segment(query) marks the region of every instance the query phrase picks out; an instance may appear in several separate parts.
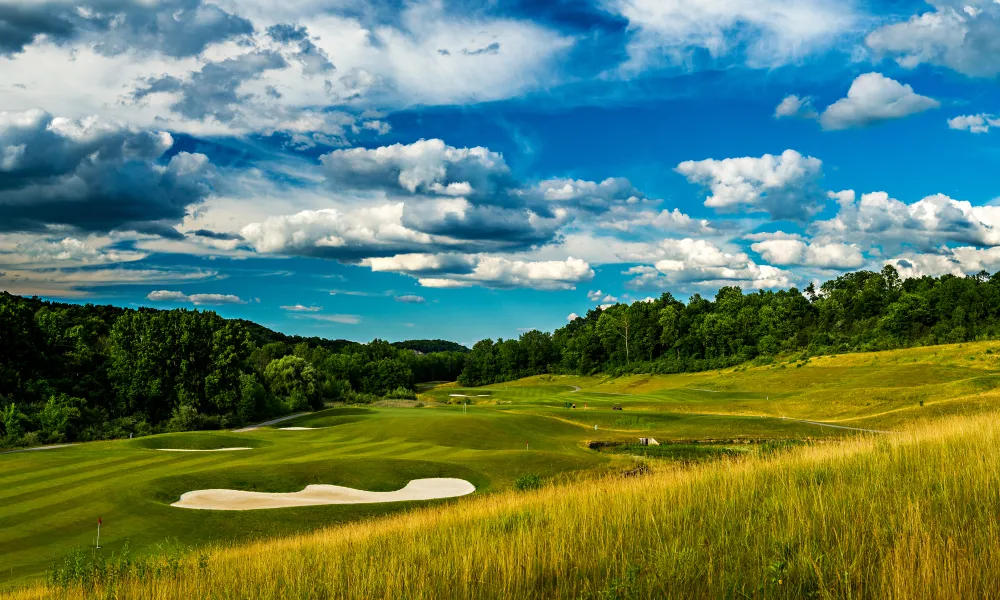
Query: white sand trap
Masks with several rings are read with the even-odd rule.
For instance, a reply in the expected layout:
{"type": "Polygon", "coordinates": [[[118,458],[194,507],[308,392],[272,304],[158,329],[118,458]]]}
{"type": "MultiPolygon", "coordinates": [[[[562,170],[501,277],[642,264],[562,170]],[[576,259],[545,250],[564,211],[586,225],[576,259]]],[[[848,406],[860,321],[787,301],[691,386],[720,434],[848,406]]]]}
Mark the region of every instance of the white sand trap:
{"type": "Polygon", "coordinates": [[[300,431],[320,429],[315,427],[298,427],[292,426],[294,427],[283,427],[278,429],[284,431],[300,431]]]}
{"type": "Polygon", "coordinates": [[[253,448],[247,447],[226,447],[228,448],[208,449],[182,449],[162,448],[158,448],[159,451],[176,452],[216,452],[235,451],[250,450],[253,448]]]}
{"type": "Polygon", "coordinates": [[[248,510],[342,504],[380,503],[450,498],[471,494],[476,488],[466,480],[451,478],[427,478],[412,480],[401,490],[390,492],[373,492],[332,485],[309,485],[302,491],[290,493],[270,493],[220,489],[197,490],[182,494],[179,500],[170,506],[192,509],[211,510],[248,510]]]}

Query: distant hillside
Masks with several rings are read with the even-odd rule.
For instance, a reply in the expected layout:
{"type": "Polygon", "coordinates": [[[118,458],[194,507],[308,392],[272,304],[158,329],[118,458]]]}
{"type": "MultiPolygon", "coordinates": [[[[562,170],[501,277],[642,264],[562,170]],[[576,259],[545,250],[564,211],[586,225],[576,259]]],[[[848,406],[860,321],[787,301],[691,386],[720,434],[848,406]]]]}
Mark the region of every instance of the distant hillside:
{"type": "Polygon", "coordinates": [[[437,352],[460,352],[465,353],[470,352],[470,349],[460,344],[454,342],[437,339],[435,340],[411,340],[393,343],[392,345],[398,348],[417,351],[425,354],[437,352]]]}
{"type": "MultiPolygon", "coordinates": [[[[276,331],[252,321],[244,319],[228,319],[241,325],[250,335],[253,341],[259,346],[275,342],[281,342],[292,345],[305,342],[311,347],[320,347],[335,353],[340,353],[347,349],[358,349],[366,344],[344,339],[332,339],[310,336],[291,335],[276,331]]],[[[15,298],[35,311],[44,308],[85,312],[89,315],[95,315],[109,323],[125,312],[135,310],[146,312],[164,312],[163,310],[147,307],[132,309],[110,305],[88,304],[83,305],[44,300],[37,297],[27,297],[13,296],[0,290],[0,295],[15,298]]],[[[471,350],[464,345],[445,340],[408,340],[391,343],[395,348],[415,350],[425,354],[439,352],[458,352],[467,353],[471,350]]]]}
{"type": "Polygon", "coordinates": [[[313,336],[309,337],[290,335],[275,331],[252,321],[241,319],[236,319],[252,336],[258,345],[279,342],[293,345],[305,342],[312,347],[320,347],[338,354],[346,349],[361,347],[362,343],[341,339],[330,339],[313,336]]]}

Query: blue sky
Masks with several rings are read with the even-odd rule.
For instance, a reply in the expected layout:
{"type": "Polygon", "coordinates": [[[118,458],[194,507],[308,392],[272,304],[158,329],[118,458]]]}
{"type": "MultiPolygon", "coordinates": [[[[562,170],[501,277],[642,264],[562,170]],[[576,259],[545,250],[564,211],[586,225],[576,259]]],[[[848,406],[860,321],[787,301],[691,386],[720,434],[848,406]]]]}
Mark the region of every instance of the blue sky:
{"type": "Polygon", "coordinates": [[[1000,270],[1000,144],[1000,5],[992,0],[874,3],[821,0],[606,0],[595,2],[272,0],[0,0],[0,290],[67,301],[210,309],[292,333],[361,340],[443,337],[469,344],[483,337],[510,337],[530,328],[553,329],[594,306],[672,293],[681,298],[735,284],[747,291],[800,287],[850,271],[894,264],[904,277],[1000,270]]]}

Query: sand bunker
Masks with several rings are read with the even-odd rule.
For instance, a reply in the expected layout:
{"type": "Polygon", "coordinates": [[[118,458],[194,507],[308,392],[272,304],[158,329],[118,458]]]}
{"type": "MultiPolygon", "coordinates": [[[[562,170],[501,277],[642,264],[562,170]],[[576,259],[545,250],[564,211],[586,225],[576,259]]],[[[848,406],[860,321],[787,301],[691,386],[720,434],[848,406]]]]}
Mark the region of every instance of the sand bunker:
{"type": "Polygon", "coordinates": [[[220,489],[197,490],[182,494],[179,500],[170,506],[206,510],[249,510],[322,505],[376,503],[438,499],[469,495],[477,489],[467,480],[451,478],[429,478],[412,480],[401,490],[390,492],[373,492],[332,485],[309,485],[302,491],[290,493],[270,493],[220,489]]]}
{"type": "Polygon", "coordinates": [[[294,427],[283,427],[278,429],[285,431],[297,431],[314,430],[320,428],[312,427],[298,427],[292,426],[294,427]]]}
{"type": "Polygon", "coordinates": [[[228,448],[208,449],[184,449],[162,448],[155,449],[160,451],[175,452],[214,452],[235,451],[250,450],[253,448],[247,447],[226,447],[228,448]]]}

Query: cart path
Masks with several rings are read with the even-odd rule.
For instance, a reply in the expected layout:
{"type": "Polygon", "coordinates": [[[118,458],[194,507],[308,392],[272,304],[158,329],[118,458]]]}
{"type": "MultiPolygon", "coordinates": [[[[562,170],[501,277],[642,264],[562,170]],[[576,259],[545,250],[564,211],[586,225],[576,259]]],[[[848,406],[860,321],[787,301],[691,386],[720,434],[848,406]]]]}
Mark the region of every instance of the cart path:
{"type": "Polygon", "coordinates": [[[310,413],[297,413],[295,414],[281,417],[239,429],[233,430],[234,433],[239,433],[252,431],[259,428],[275,424],[305,415],[310,413]]]}
{"type": "Polygon", "coordinates": [[[61,444],[28,448],[19,449],[0,452],[0,455],[7,454],[25,452],[37,451],[41,451],[61,448],[73,446],[77,445],[77,443],[71,443],[67,444],[61,444]]]}
{"type": "Polygon", "coordinates": [[[893,431],[877,430],[854,427],[845,426],[828,423],[813,421],[798,419],[788,419],[784,417],[781,417],[782,419],[825,427],[829,427],[841,429],[857,431],[870,433],[887,434],[898,433],[893,431]]]}

